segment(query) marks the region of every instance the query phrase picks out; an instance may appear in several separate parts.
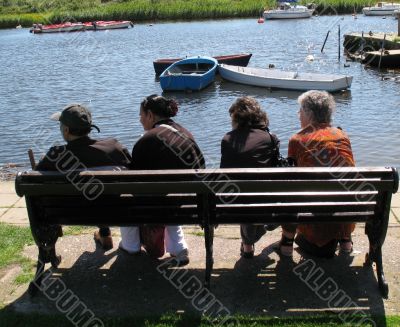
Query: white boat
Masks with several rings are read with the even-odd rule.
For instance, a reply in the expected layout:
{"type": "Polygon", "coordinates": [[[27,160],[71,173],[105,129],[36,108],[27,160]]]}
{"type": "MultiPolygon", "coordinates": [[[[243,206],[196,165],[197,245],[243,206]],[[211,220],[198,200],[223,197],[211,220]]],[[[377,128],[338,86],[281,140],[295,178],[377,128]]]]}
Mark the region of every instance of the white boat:
{"type": "Polygon", "coordinates": [[[99,30],[118,29],[133,27],[134,26],[132,22],[130,21],[94,21],[93,24],[95,30],[99,30]]]}
{"type": "Polygon", "coordinates": [[[400,10],[400,3],[396,3],[392,2],[393,3],[383,2],[378,2],[375,6],[371,7],[364,7],[362,10],[365,16],[378,16],[393,15],[395,10],[400,10]]]}
{"type": "Polygon", "coordinates": [[[223,79],[233,82],[249,85],[263,87],[296,90],[324,90],[333,92],[349,88],[351,87],[353,76],[327,74],[294,72],[288,71],[283,71],[275,69],[269,69],[235,66],[220,64],[219,67],[219,72],[223,79]]]}
{"type": "Polygon", "coordinates": [[[309,9],[305,6],[299,5],[292,5],[288,2],[279,2],[277,9],[265,10],[264,13],[264,19],[291,19],[306,18],[310,18],[314,12],[314,8],[309,9]]]}

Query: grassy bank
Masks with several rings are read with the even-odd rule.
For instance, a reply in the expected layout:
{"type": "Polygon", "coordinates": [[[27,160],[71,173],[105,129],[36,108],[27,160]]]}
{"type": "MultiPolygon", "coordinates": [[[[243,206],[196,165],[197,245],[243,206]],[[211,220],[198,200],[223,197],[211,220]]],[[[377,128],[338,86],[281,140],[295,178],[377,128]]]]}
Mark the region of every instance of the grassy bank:
{"type": "MultiPolygon", "coordinates": [[[[175,326],[199,326],[210,327],[215,325],[205,317],[193,316],[186,314],[168,314],[161,316],[154,316],[142,317],[138,316],[130,317],[113,317],[101,318],[104,325],[109,327],[126,326],[170,327],[175,326]]],[[[328,315],[324,316],[283,318],[280,319],[269,317],[234,315],[233,319],[238,322],[240,326],[247,327],[259,327],[263,326],[278,327],[333,327],[337,326],[350,327],[355,325],[351,323],[344,323],[336,316],[328,315]]],[[[65,317],[61,315],[23,314],[14,313],[10,310],[4,309],[0,311],[0,325],[4,326],[25,327],[37,326],[48,327],[52,326],[67,327],[72,326],[71,322],[65,317]]],[[[362,324],[362,326],[391,327],[399,326],[400,319],[397,315],[392,317],[371,317],[376,324],[368,323],[362,324]]]]}
{"type": "Polygon", "coordinates": [[[17,276],[14,282],[18,284],[22,284],[30,281],[33,277],[33,268],[35,267],[35,263],[31,260],[22,255],[23,248],[27,245],[33,244],[33,240],[30,229],[29,227],[17,227],[1,223],[0,224],[0,270],[13,265],[19,265],[22,269],[21,273],[17,276]]]}
{"type": "MultiPolygon", "coordinates": [[[[131,20],[135,22],[144,21],[167,20],[182,20],[223,18],[236,17],[257,17],[262,11],[264,7],[271,7],[275,6],[275,0],[116,0],[112,1],[102,0],[74,0],[68,1],[57,0],[48,2],[40,0],[0,0],[0,28],[12,28],[20,24],[27,27],[35,23],[41,23],[45,24],[69,21],[116,20],[131,20]]],[[[321,14],[351,13],[355,11],[360,12],[361,8],[372,2],[371,0],[315,0],[314,3],[318,4],[317,11],[321,14]]],[[[306,0],[301,2],[312,2],[306,0]]]]}

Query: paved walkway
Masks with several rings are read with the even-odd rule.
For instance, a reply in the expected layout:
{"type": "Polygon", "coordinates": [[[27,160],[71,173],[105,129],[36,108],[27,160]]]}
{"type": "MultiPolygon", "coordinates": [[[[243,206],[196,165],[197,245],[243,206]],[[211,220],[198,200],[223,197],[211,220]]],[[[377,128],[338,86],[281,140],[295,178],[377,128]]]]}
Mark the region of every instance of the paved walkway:
{"type": "MultiPolygon", "coordinates": [[[[114,249],[104,252],[94,244],[91,230],[85,234],[62,237],[57,243],[57,251],[64,260],[49,280],[60,279],[83,303],[97,315],[140,316],[163,314],[169,312],[199,314],[212,299],[217,300],[228,312],[274,316],[280,316],[328,313],[339,313],[348,309],[371,315],[400,315],[400,287],[398,251],[400,243],[400,194],[396,194],[392,202],[392,209],[388,233],[383,250],[385,275],[389,285],[389,300],[382,299],[378,290],[374,268],[363,266],[365,254],[368,250],[368,240],[364,233],[363,224],[358,224],[354,234],[354,252],[350,255],[338,255],[333,260],[315,259],[295,250],[293,258],[280,258],[272,247],[280,238],[280,231],[269,232],[256,245],[255,257],[250,261],[239,256],[240,235],[238,226],[221,226],[217,229],[214,244],[214,266],[210,299],[205,303],[193,301],[194,295],[186,297],[180,287],[191,278],[203,281],[205,262],[204,240],[200,229],[192,227],[184,228],[189,247],[191,261],[189,265],[166,274],[167,278],[159,271],[159,265],[169,258],[168,253],[162,260],[153,260],[146,255],[130,256],[118,250],[119,228],[113,228],[114,249]],[[345,295],[348,301],[334,305],[319,295],[315,288],[329,279],[333,281],[341,295],[345,295]],[[310,264],[321,273],[320,277],[307,282],[302,281],[297,273],[302,262],[310,264]]],[[[56,310],[55,302],[41,294],[32,300],[28,295],[26,283],[1,297],[0,301],[18,312],[38,312],[55,314],[56,310]]],[[[0,183],[0,221],[20,225],[28,224],[24,200],[15,195],[13,182],[0,183]]],[[[19,273],[18,267],[12,267],[0,282],[12,282],[13,276],[19,273]]],[[[25,255],[36,261],[37,255],[37,246],[31,246],[25,249],[25,255]]]]}

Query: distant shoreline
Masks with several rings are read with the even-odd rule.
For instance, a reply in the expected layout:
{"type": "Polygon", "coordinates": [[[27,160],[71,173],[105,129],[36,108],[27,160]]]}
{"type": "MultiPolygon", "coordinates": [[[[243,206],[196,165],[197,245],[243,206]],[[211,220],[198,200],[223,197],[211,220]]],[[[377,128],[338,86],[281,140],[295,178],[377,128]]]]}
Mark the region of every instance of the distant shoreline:
{"type": "MultiPolygon", "coordinates": [[[[89,0],[81,0],[79,9],[75,8],[70,8],[68,4],[61,4],[55,0],[53,7],[43,9],[38,1],[38,7],[20,7],[16,4],[5,7],[0,7],[0,28],[31,27],[33,23],[52,24],[69,21],[76,22],[87,22],[98,20],[130,20],[134,22],[181,21],[211,19],[260,17],[265,7],[271,8],[275,6],[275,0],[243,0],[239,2],[234,0],[203,0],[202,2],[186,0],[173,0],[166,2],[155,0],[126,1],[122,3],[108,2],[103,4],[99,0],[97,6],[91,6],[89,0]]],[[[361,13],[362,8],[371,4],[370,0],[318,0],[313,2],[317,5],[316,11],[317,15],[327,15],[361,13]]],[[[303,4],[313,1],[298,1],[303,4]]],[[[10,3],[17,3],[15,0],[10,3]]]]}

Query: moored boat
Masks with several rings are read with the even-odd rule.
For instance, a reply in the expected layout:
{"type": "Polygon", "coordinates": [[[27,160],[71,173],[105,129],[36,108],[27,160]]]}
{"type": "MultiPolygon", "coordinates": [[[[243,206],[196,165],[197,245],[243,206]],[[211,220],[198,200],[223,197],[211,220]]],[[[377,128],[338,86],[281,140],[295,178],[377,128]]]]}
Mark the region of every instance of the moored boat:
{"type": "Polygon", "coordinates": [[[116,29],[121,29],[126,28],[133,27],[133,23],[130,21],[94,21],[92,25],[95,30],[99,30],[116,29]]]}
{"type": "Polygon", "coordinates": [[[289,19],[310,18],[314,12],[314,8],[309,8],[305,6],[295,4],[293,5],[289,2],[296,2],[296,0],[292,1],[288,0],[284,2],[279,0],[277,8],[264,11],[264,19],[289,19]]]}
{"type": "Polygon", "coordinates": [[[40,33],[51,33],[68,32],[81,31],[85,30],[85,25],[82,23],[74,23],[66,22],[68,23],[56,24],[47,25],[37,24],[33,24],[32,29],[31,27],[30,32],[35,34],[40,33]]]}
{"type": "Polygon", "coordinates": [[[69,22],[61,24],[44,25],[40,24],[34,24],[30,31],[30,32],[35,33],[47,33],[70,32],[74,31],[97,30],[119,29],[133,27],[133,23],[130,21],[92,21],[94,22],[74,23],[69,22]]]}
{"type": "Polygon", "coordinates": [[[362,10],[365,16],[378,16],[393,15],[395,10],[399,10],[400,8],[400,3],[390,2],[392,3],[384,2],[378,2],[375,6],[369,7],[364,7],[362,10]]]}
{"type": "Polygon", "coordinates": [[[287,71],[283,71],[275,69],[268,69],[248,67],[240,67],[221,64],[219,68],[220,75],[226,80],[242,84],[262,87],[295,90],[300,90],[304,91],[309,90],[324,90],[332,92],[350,88],[353,77],[351,76],[328,74],[306,73],[287,71]]]}
{"type": "MultiPolygon", "coordinates": [[[[252,55],[252,54],[245,53],[243,54],[238,54],[218,56],[217,56],[212,57],[217,60],[219,64],[227,64],[239,66],[247,66],[252,55]]],[[[169,58],[165,59],[160,59],[153,61],[153,65],[155,72],[157,76],[159,75],[167,68],[172,64],[180,60],[185,59],[183,58],[169,58]]]]}
{"type": "Polygon", "coordinates": [[[386,50],[382,51],[374,51],[364,52],[362,59],[362,62],[371,66],[379,67],[384,68],[400,68],[400,50],[386,50]]]}
{"type": "Polygon", "coordinates": [[[194,91],[198,91],[206,87],[214,81],[218,64],[216,59],[209,57],[192,57],[178,61],[169,66],[160,76],[160,82],[161,88],[165,91],[184,91],[189,90],[194,91]]]}

